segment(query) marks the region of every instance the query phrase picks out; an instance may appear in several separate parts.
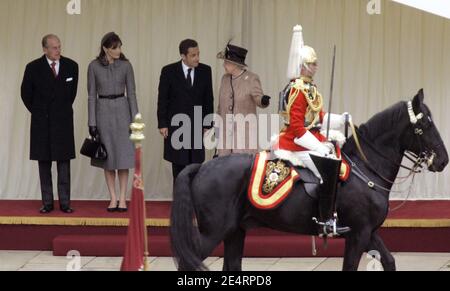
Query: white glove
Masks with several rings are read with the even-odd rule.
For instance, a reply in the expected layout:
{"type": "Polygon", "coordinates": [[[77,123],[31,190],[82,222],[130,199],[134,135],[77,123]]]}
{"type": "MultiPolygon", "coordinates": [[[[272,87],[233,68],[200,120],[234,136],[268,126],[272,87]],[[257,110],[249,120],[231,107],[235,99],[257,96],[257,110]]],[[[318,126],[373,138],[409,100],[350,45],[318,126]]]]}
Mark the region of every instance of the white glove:
{"type": "Polygon", "coordinates": [[[332,152],[330,148],[324,145],[322,146],[324,147],[320,147],[315,150],[314,151],[318,152],[321,156],[326,157],[330,156],[331,154],[332,156],[332,152]]]}
{"type": "Polygon", "coordinates": [[[319,154],[323,156],[327,156],[331,154],[332,152],[329,147],[320,142],[311,132],[307,131],[303,136],[294,140],[295,143],[300,146],[311,151],[315,151],[319,153],[319,154]]]}
{"type": "Polygon", "coordinates": [[[348,121],[351,122],[352,122],[352,118],[351,114],[348,113],[348,112],[344,112],[346,113],[343,113],[341,118],[342,118],[343,125],[345,125],[346,117],[347,115],[348,117],[348,121]]]}
{"type": "Polygon", "coordinates": [[[331,142],[326,142],[328,141],[321,143],[326,147],[327,147],[328,150],[330,154],[328,155],[332,155],[335,156],[336,149],[334,144],[331,142]]]}
{"type": "Polygon", "coordinates": [[[343,115],[333,114],[327,113],[324,117],[322,126],[322,130],[326,130],[328,125],[328,121],[330,118],[330,129],[334,130],[338,130],[344,126],[345,122],[345,116],[343,115]]]}

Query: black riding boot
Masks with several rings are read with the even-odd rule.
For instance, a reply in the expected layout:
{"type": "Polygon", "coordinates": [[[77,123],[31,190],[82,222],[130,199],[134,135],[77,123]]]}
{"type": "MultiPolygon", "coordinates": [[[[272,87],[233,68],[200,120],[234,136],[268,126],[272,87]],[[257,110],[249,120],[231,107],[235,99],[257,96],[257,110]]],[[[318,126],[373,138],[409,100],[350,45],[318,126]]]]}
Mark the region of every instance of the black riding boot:
{"type": "Polygon", "coordinates": [[[341,226],[337,226],[337,215],[335,206],[336,202],[337,188],[341,164],[341,160],[330,159],[312,155],[310,156],[322,177],[323,181],[318,192],[319,198],[319,220],[314,218],[319,227],[319,236],[326,236],[330,237],[342,235],[350,231],[350,227],[341,226]]]}

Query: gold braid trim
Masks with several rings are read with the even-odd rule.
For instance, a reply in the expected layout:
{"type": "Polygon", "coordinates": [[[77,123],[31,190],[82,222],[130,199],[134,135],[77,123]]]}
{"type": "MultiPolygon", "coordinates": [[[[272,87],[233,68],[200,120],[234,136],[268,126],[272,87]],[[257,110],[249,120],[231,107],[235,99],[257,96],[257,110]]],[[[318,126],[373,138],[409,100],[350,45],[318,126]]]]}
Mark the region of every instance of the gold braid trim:
{"type": "Polygon", "coordinates": [[[323,107],[323,98],[321,94],[317,91],[317,87],[312,84],[312,80],[308,79],[304,80],[302,78],[302,91],[305,97],[308,104],[306,115],[306,119],[311,123],[307,128],[309,130],[316,125],[319,121],[320,117],[320,113],[323,107]]]}
{"type": "Polygon", "coordinates": [[[309,122],[310,120],[310,125],[305,129],[310,130],[319,121],[320,117],[320,113],[323,107],[323,98],[321,94],[317,90],[316,86],[312,84],[310,79],[301,78],[296,80],[293,85],[289,97],[289,101],[286,110],[287,119],[290,123],[290,115],[291,109],[298,96],[299,92],[301,91],[305,97],[308,104],[307,111],[305,117],[309,122]]]}
{"type": "Polygon", "coordinates": [[[450,219],[387,219],[382,226],[384,228],[439,228],[450,227],[450,219]]]}
{"type": "MultiPolygon", "coordinates": [[[[70,218],[56,217],[52,218],[48,217],[0,217],[0,225],[30,225],[37,226],[82,226],[103,227],[107,226],[120,227],[124,227],[128,226],[128,219],[94,218],[70,218]]],[[[414,227],[419,228],[437,228],[450,227],[450,219],[387,219],[382,226],[384,228],[410,228],[414,227]]],[[[146,227],[170,227],[170,220],[167,218],[152,218],[150,219],[146,219],[146,227]]]]}
{"type": "MultiPolygon", "coordinates": [[[[77,218],[73,217],[69,218],[70,217],[0,217],[0,225],[29,225],[62,226],[103,226],[120,227],[124,227],[128,226],[129,220],[128,218],[85,218],[81,217],[77,218]]],[[[167,218],[151,218],[146,220],[146,227],[166,227],[170,226],[170,220],[167,218]]]]}

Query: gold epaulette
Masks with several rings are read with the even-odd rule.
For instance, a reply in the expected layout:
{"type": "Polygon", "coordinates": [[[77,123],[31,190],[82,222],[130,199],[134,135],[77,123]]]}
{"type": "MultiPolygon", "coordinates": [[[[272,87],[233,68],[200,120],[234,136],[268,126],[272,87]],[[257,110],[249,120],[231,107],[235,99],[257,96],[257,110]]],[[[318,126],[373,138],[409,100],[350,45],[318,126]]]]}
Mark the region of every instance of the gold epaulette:
{"type": "Polygon", "coordinates": [[[303,96],[307,96],[310,94],[311,88],[312,87],[311,83],[307,82],[301,78],[300,79],[296,79],[293,83],[292,87],[299,91],[300,91],[305,95],[303,96]]]}

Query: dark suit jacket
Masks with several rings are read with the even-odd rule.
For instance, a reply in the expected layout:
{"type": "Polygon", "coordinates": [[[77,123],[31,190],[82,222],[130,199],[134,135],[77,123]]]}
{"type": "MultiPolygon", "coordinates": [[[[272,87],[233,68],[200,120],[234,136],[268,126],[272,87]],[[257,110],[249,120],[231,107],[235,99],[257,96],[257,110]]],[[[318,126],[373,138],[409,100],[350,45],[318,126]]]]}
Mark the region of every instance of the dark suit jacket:
{"type": "Polygon", "coordinates": [[[72,105],[75,99],[77,93],[78,77],[78,67],[77,63],[65,57],[61,57],[58,77],[54,77],[52,70],[44,54],[44,56],[28,64],[25,71],[21,89],[21,97],[26,107],[31,114],[31,120],[30,159],[41,161],[61,161],[75,159],[74,127],[73,124],[73,112],[72,105]]]}
{"type": "Polygon", "coordinates": [[[184,74],[181,61],[167,66],[162,69],[159,86],[158,107],[158,128],[169,128],[169,138],[165,140],[164,155],[164,159],[170,162],[180,165],[187,165],[191,163],[202,163],[205,159],[205,153],[203,145],[203,128],[211,128],[211,125],[202,126],[204,117],[213,113],[214,99],[212,85],[212,76],[211,69],[208,65],[201,64],[195,69],[194,84],[192,88],[189,87],[184,74]],[[178,114],[184,114],[188,116],[191,122],[190,127],[190,134],[183,135],[181,141],[190,141],[192,150],[183,148],[179,149],[175,148],[171,141],[173,133],[178,130],[181,126],[171,126],[172,118],[178,114]],[[202,114],[199,114],[194,121],[194,106],[198,106],[202,108],[202,114]],[[201,145],[199,149],[194,149],[195,143],[195,136],[197,136],[197,144],[201,145]],[[199,126],[194,126],[195,121],[199,126]]]}

